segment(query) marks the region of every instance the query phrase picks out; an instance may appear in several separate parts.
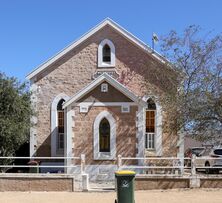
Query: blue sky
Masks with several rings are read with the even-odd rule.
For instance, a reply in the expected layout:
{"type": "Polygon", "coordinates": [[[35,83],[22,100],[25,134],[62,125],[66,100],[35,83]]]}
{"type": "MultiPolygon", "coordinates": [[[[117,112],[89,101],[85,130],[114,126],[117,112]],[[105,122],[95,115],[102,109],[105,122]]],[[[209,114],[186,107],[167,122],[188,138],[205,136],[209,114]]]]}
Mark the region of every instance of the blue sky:
{"type": "Polygon", "coordinates": [[[0,0],[0,70],[11,76],[15,76],[23,81],[28,73],[42,63],[93,27],[105,18],[109,17],[151,46],[151,39],[152,31],[162,36],[173,29],[180,32],[189,25],[194,24],[200,25],[204,30],[208,31],[212,30],[216,33],[220,33],[222,25],[222,1],[218,0],[110,0],[108,1],[96,0],[6,0],[0,0]]]}

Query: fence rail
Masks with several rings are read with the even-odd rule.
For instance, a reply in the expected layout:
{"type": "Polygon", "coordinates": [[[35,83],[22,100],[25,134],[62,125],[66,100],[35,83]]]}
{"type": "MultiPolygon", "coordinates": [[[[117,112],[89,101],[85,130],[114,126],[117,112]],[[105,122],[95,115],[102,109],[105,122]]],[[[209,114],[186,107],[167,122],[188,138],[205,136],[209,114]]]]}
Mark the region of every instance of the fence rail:
{"type": "Polygon", "coordinates": [[[32,160],[35,159],[33,160],[42,159],[47,160],[48,159],[52,159],[50,160],[57,159],[74,159],[78,160],[79,159],[80,161],[81,157],[0,157],[0,161],[2,159],[28,159],[32,160]]]}
{"type": "Polygon", "coordinates": [[[85,173],[85,155],[83,154],[82,153],[80,157],[0,157],[0,160],[8,160],[12,161],[17,160],[28,160],[28,162],[26,165],[18,164],[5,164],[0,165],[0,168],[12,169],[13,168],[24,168],[22,169],[29,168],[46,168],[51,169],[49,168],[56,169],[60,168],[63,169],[75,168],[78,167],[71,162],[74,160],[79,160],[80,162],[80,169],[81,173],[85,173]],[[63,160],[68,162],[69,160],[69,164],[59,165],[60,164],[51,165],[47,165],[51,162],[43,162],[47,160],[54,161],[63,160]],[[45,164],[40,165],[42,164],[34,165],[28,163],[32,161],[37,161],[40,160],[45,164]]]}
{"type": "Polygon", "coordinates": [[[151,175],[156,175],[160,176],[169,175],[178,175],[182,176],[185,175],[196,175],[196,171],[199,170],[205,169],[205,171],[215,171],[219,173],[220,169],[222,170],[222,158],[214,157],[200,157],[192,156],[192,158],[184,157],[122,157],[120,154],[117,159],[118,161],[117,165],[119,170],[126,169],[130,169],[137,170],[140,175],[150,175],[149,173],[149,172],[153,173],[151,175]],[[131,161],[138,161],[138,163],[134,165],[124,163],[124,161],[131,161]],[[209,165],[205,165],[208,161],[209,165]]]}
{"type": "MultiPolygon", "coordinates": [[[[117,166],[118,170],[126,169],[130,169],[135,170],[141,175],[174,175],[180,176],[187,175],[196,175],[197,170],[203,170],[208,173],[211,172],[217,172],[222,171],[222,158],[214,157],[200,157],[192,156],[192,158],[182,157],[123,157],[120,155],[118,155],[117,162],[117,166]],[[210,164],[206,165],[207,161],[210,164]]],[[[83,154],[78,157],[0,157],[0,160],[18,160],[37,161],[42,161],[42,164],[36,165],[30,165],[26,164],[22,165],[8,164],[8,163],[0,165],[0,168],[4,169],[17,168],[24,168],[24,170],[28,168],[43,168],[42,170],[47,168],[56,169],[62,169],[66,170],[73,169],[77,167],[73,162],[73,160],[79,162],[80,169],[77,170],[83,174],[86,170],[85,155],[83,154]],[[63,160],[65,164],[61,165],[55,163],[60,160],[63,160]],[[54,163],[51,162],[54,161],[54,163]]]]}

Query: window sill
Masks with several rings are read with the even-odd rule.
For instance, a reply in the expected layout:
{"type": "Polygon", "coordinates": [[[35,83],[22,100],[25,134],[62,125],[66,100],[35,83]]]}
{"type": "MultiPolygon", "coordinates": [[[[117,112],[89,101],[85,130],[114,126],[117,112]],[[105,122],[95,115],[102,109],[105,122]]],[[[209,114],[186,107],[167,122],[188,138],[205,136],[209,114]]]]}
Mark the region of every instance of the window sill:
{"type": "Polygon", "coordinates": [[[101,63],[103,64],[98,64],[98,68],[114,68],[115,66],[115,64],[111,64],[101,63]]]}
{"type": "Polygon", "coordinates": [[[156,156],[156,150],[154,149],[145,149],[145,154],[144,152],[145,156],[145,157],[150,156],[156,156]]]}
{"type": "Polygon", "coordinates": [[[153,149],[149,148],[151,149],[147,148],[144,150],[149,151],[155,151],[157,150],[153,149]]]}
{"type": "Polygon", "coordinates": [[[65,156],[64,155],[64,150],[57,150],[56,152],[56,156],[61,157],[65,156]]]}

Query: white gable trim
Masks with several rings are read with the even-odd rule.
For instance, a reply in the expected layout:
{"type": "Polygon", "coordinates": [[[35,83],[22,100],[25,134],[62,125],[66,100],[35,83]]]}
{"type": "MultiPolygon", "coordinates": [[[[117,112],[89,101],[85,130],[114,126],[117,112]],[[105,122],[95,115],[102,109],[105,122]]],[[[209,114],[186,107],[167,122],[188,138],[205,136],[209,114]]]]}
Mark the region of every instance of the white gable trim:
{"type": "Polygon", "coordinates": [[[120,33],[127,39],[131,41],[138,46],[144,50],[152,56],[158,60],[163,63],[169,62],[168,60],[155,51],[154,51],[147,45],[139,39],[112,20],[108,18],[107,18],[89,31],[83,35],[77,40],[68,46],[44,63],[31,72],[26,76],[26,79],[30,80],[36,76],[39,73],[59,59],[74,48],[91,36],[105,26],[108,25],[112,27],[120,33]]]}
{"type": "Polygon", "coordinates": [[[65,108],[67,107],[81,98],[88,93],[93,89],[103,82],[105,81],[107,82],[118,90],[133,101],[133,102],[140,103],[144,106],[147,104],[145,102],[141,100],[124,86],[116,80],[114,79],[106,73],[101,74],[98,78],[93,81],[87,86],[83,89],[81,90],[71,98],[71,99],[64,103],[63,108],[65,108]]]}

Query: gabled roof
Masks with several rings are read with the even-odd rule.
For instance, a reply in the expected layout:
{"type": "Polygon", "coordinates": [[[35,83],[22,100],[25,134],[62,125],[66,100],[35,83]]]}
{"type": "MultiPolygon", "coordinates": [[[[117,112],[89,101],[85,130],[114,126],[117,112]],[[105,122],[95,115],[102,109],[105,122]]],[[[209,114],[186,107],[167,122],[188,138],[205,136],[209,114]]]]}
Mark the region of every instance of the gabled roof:
{"type": "Polygon", "coordinates": [[[121,34],[127,39],[134,43],[136,45],[141,48],[149,54],[158,60],[163,63],[168,62],[165,58],[155,51],[154,51],[147,45],[139,39],[123,28],[115,22],[109,18],[107,18],[93,28],[88,32],[83,35],[78,39],[51,58],[47,61],[28,74],[26,77],[26,79],[31,79],[44,70],[49,66],[55,62],[63,56],[81,43],[83,42],[95,33],[107,25],[111,26],[113,28],[121,34]]]}
{"type": "Polygon", "coordinates": [[[72,97],[66,102],[63,104],[63,108],[65,108],[70,105],[74,102],[78,101],[80,99],[95,88],[103,82],[105,82],[105,81],[111,85],[119,91],[129,98],[134,102],[144,104],[142,105],[146,105],[146,102],[143,101],[133,93],[126,88],[126,87],[110,76],[106,73],[101,74],[98,78],[91,82],[91,83],[81,90],[76,94],[72,97]]]}

